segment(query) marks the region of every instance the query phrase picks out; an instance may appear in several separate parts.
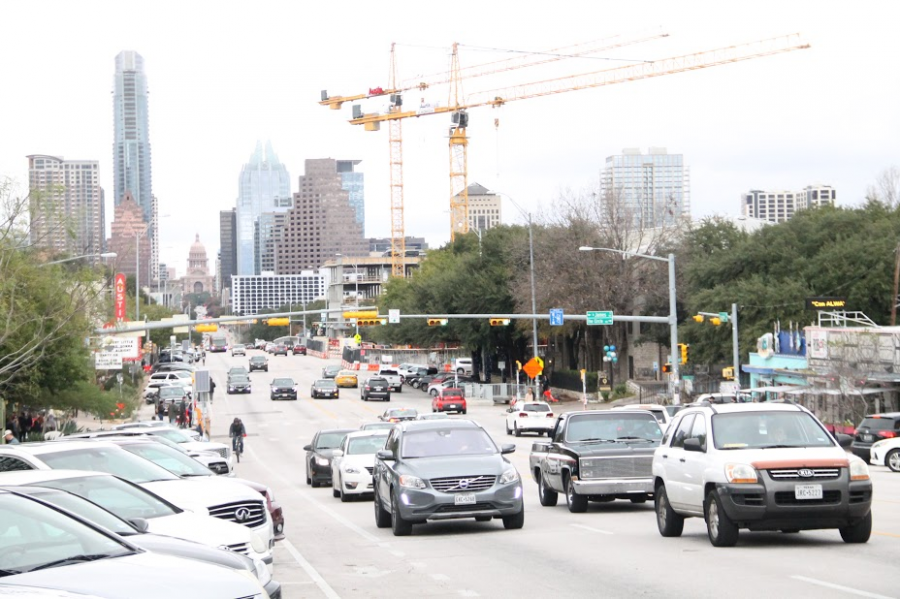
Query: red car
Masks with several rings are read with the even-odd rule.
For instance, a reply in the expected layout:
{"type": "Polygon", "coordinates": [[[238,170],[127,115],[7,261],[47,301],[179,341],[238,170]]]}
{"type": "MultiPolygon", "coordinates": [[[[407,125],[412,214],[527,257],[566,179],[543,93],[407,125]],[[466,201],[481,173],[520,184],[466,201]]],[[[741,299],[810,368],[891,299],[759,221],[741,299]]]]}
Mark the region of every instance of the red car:
{"type": "Polygon", "coordinates": [[[434,397],[432,401],[432,411],[437,412],[456,411],[454,412],[465,414],[467,413],[467,406],[463,390],[458,388],[451,387],[442,389],[439,394],[434,397]]]}
{"type": "Polygon", "coordinates": [[[295,344],[292,349],[292,354],[295,355],[299,354],[303,355],[307,355],[307,349],[305,345],[299,344],[295,344]]]}

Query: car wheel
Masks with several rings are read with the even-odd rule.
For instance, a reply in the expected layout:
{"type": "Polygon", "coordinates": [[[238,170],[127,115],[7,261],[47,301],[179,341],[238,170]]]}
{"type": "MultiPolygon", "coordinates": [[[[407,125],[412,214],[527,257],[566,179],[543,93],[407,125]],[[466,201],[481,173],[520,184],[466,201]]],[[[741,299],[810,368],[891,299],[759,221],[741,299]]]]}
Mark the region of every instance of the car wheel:
{"type": "Polygon", "coordinates": [[[569,476],[565,476],[565,482],[567,506],[571,513],[582,513],[587,510],[588,500],[586,496],[577,494],[574,485],[574,483],[569,476]]]}
{"type": "Polygon", "coordinates": [[[407,536],[411,534],[412,530],[412,523],[403,519],[400,513],[398,502],[396,496],[392,494],[392,502],[391,525],[394,536],[407,536]]]}
{"type": "Polygon", "coordinates": [[[517,423],[514,423],[514,435],[517,437],[521,437],[521,432],[517,425],[517,423]]]}
{"type": "Polygon", "coordinates": [[[373,502],[374,506],[376,528],[386,528],[391,526],[391,515],[383,508],[377,488],[376,488],[373,502]]]}
{"type": "Polygon", "coordinates": [[[314,474],[311,474],[309,478],[310,478],[311,482],[311,486],[314,488],[317,488],[321,486],[320,482],[316,480],[315,481],[314,474]]]}
{"type": "Polygon", "coordinates": [[[396,392],[401,393],[402,393],[402,385],[401,385],[397,387],[396,392]]]}
{"type": "Polygon", "coordinates": [[[900,472],[900,449],[894,449],[889,452],[885,457],[885,464],[891,471],[896,472],[900,472]]]}
{"type": "Polygon", "coordinates": [[[339,487],[338,485],[340,496],[341,502],[345,503],[350,501],[352,499],[351,498],[347,493],[343,492],[343,484],[342,477],[339,481],[339,487]]]}
{"type": "Polygon", "coordinates": [[[507,435],[511,435],[512,434],[512,430],[509,426],[508,422],[509,421],[505,422],[505,431],[507,435]]]}
{"type": "Polygon", "coordinates": [[[433,389],[429,392],[432,396],[436,397],[438,394],[438,392],[434,389],[433,389]]]}
{"type": "Polygon", "coordinates": [[[311,479],[308,468],[307,467],[306,476],[306,483],[307,485],[311,485],[311,479]]]}
{"type": "Polygon", "coordinates": [[[462,414],[465,415],[467,414],[467,410],[463,409],[465,410],[462,410],[462,414]]]}
{"type": "Polygon", "coordinates": [[[682,535],[684,524],[684,517],[674,511],[668,501],[666,490],[664,484],[657,488],[655,496],[655,508],[659,533],[664,537],[678,537],[682,535]]]}
{"type": "Polygon", "coordinates": [[[487,522],[492,520],[492,516],[476,516],[475,518],[476,522],[487,522]]]}
{"type": "Polygon", "coordinates": [[[864,543],[869,540],[871,532],[872,518],[871,511],[862,519],[852,525],[840,528],[839,531],[845,543],[864,543]]]}
{"type": "Polygon", "coordinates": [[[510,530],[517,529],[521,529],[524,525],[524,507],[521,511],[516,514],[511,516],[505,516],[502,518],[505,529],[510,530]]]}
{"type": "Polygon", "coordinates": [[[336,498],[342,498],[342,495],[341,491],[333,487],[332,492],[333,490],[333,497],[336,498]]]}
{"type": "Polygon", "coordinates": [[[538,473],[538,489],[540,502],[542,506],[551,507],[556,506],[558,501],[558,493],[550,488],[545,481],[545,480],[541,473],[538,473]]]}
{"type": "Polygon", "coordinates": [[[716,491],[711,491],[707,497],[705,513],[709,539],[712,545],[716,547],[730,547],[735,545],[738,539],[739,533],[739,528],[727,515],[722,507],[721,502],[716,491]]]}

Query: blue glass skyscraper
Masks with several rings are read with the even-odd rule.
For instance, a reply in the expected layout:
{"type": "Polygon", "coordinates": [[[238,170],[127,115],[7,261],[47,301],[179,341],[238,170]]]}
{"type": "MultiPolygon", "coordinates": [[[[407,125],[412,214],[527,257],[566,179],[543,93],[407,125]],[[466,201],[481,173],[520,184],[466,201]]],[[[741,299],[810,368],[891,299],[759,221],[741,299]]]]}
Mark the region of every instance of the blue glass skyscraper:
{"type": "Polygon", "coordinates": [[[364,180],[364,174],[360,172],[355,172],[353,168],[361,162],[360,160],[336,160],[337,171],[341,178],[341,188],[349,193],[349,204],[355,211],[355,218],[357,222],[361,227],[364,235],[365,227],[364,180]]]}

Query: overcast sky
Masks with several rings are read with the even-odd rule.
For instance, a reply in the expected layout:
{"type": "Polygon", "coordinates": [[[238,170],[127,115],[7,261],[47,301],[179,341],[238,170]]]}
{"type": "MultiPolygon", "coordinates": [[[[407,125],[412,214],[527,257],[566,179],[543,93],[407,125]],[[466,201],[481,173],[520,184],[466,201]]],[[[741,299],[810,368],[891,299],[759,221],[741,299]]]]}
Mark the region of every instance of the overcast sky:
{"type": "MultiPolygon", "coordinates": [[[[390,43],[397,42],[398,78],[405,80],[448,70],[451,43],[459,42],[461,67],[512,57],[497,50],[544,51],[611,36],[666,31],[666,39],[464,82],[463,94],[567,74],[586,72],[799,32],[812,49],[686,73],[510,103],[501,109],[480,108],[470,111],[469,181],[508,195],[526,210],[551,210],[559,195],[594,189],[606,157],[629,147],[659,146],[683,155],[691,170],[692,217],[739,213],[739,194],[750,189],[798,189],[816,182],[835,186],[840,205],[856,205],[883,168],[899,163],[900,36],[896,35],[900,1],[608,2],[602,1],[425,3],[260,1],[58,1],[6,0],[0,4],[0,176],[12,176],[27,193],[27,154],[43,153],[74,159],[99,159],[109,220],[112,216],[113,60],[121,50],[135,50],[144,57],[150,92],[150,130],[154,192],[160,203],[161,260],[184,273],[190,244],[198,232],[213,262],[219,244],[218,212],[235,206],[240,171],[259,140],[269,140],[290,173],[294,192],[306,158],[359,159],[366,179],[366,236],[389,236],[388,127],[375,134],[349,124],[351,105],[334,112],[318,105],[320,90],[345,96],[388,85],[390,43]]],[[[406,231],[438,247],[449,239],[448,116],[435,115],[404,121],[406,231]]],[[[405,94],[405,105],[447,101],[447,88],[405,94]]],[[[504,200],[504,222],[525,222],[510,202],[504,200]]],[[[368,101],[365,111],[381,108],[377,101],[368,101]]]]}

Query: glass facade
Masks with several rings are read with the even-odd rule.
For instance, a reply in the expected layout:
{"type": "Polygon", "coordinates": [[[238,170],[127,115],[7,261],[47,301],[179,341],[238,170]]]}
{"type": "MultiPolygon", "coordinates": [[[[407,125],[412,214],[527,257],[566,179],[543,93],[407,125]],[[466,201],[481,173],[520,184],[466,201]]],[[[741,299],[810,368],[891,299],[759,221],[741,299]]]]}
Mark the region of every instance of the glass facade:
{"type": "Polygon", "coordinates": [[[250,160],[242,169],[239,180],[239,195],[236,210],[236,275],[259,275],[259,238],[256,233],[258,221],[261,214],[269,212],[285,212],[291,208],[290,176],[285,166],[279,162],[270,142],[267,142],[264,150],[261,143],[257,143],[256,149],[250,160]]]}
{"type": "Polygon", "coordinates": [[[356,160],[336,160],[337,171],[340,175],[341,179],[341,189],[349,192],[349,201],[350,205],[355,211],[355,217],[357,222],[363,230],[363,236],[365,229],[364,178],[363,173],[354,171],[354,167],[362,161],[356,160]]]}
{"type": "Polygon", "coordinates": [[[667,226],[682,218],[690,218],[690,187],[689,168],[684,165],[683,155],[677,154],[668,154],[664,148],[651,148],[647,155],[635,150],[624,150],[623,154],[607,157],[601,180],[601,189],[603,200],[615,202],[619,209],[625,209],[634,227],[649,228],[667,226]]]}
{"type": "Polygon", "coordinates": [[[148,91],[143,59],[138,53],[131,51],[123,51],[116,56],[115,63],[114,94],[114,169],[115,205],[121,203],[126,191],[130,191],[135,200],[141,207],[146,221],[150,223],[152,200],[151,169],[151,152],[149,136],[148,91]]]}

